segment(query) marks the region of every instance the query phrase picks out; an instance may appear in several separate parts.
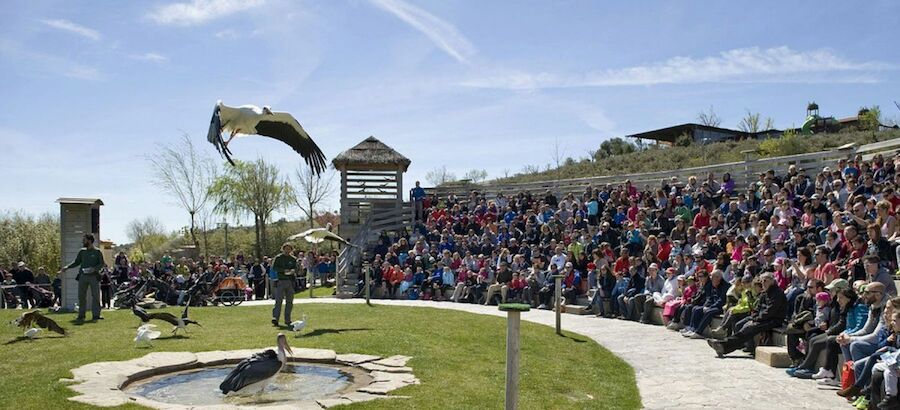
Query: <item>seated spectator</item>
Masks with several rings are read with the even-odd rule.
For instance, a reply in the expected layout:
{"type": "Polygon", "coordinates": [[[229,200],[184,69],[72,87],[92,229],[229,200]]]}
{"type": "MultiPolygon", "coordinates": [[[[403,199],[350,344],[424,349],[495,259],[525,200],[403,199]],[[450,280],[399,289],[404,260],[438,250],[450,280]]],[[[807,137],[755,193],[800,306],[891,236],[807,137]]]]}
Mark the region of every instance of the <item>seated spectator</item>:
{"type": "Polygon", "coordinates": [[[643,312],[641,316],[640,322],[644,324],[651,324],[651,315],[654,307],[663,308],[666,303],[674,299],[677,295],[679,286],[678,279],[676,275],[676,269],[672,267],[666,268],[666,277],[661,290],[654,292],[647,297],[644,303],[643,312]]]}
{"type": "Polygon", "coordinates": [[[748,317],[737,323],[735,327],[736,333],[722,340],[709,339],[708,343],[718,356],[722,357],[745,345],[750,351],[755,350],[754,337],[759,333],[770,330],[781,325],[784,319],[786,310],[786,299],[783,291],[775,285],[774,276],[770,273],[763,273],[760,277],[764,291],[760,295],[756,310],[748,317]]]}
{"type": "Polygon", "coordinates": [[[692,309],[688,322],[685,326],[682,336],[698,339],[702,339],[704,331],[715,316],[722,313],[726,299],[726,294],[731,285],[724,280],[722,271],[718,270],[714,270],[711,274],[709,284],[710,290],[702,306],[696,304],[692,309]]]}

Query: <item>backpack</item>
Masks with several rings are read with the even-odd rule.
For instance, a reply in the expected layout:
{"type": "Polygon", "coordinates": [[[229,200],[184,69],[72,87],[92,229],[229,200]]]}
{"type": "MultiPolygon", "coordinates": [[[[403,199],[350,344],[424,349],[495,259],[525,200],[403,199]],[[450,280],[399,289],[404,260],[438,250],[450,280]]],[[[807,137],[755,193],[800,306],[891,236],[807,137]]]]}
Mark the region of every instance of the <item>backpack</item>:
{"type": "Polygon", "coordinates": [[[854,385],[855,381],[855,374],[853,368],[853,361],[846,361],[841,369],[840,375],[841,377],[841,388],[846,389],[854,385]]]}

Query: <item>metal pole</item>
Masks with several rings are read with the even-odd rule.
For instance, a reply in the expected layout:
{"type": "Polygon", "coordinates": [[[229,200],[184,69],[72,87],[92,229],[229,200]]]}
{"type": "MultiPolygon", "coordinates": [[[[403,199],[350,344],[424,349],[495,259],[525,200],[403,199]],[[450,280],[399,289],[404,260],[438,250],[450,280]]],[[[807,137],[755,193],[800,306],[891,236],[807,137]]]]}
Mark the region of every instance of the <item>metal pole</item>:
{"type": "Polygon", "coordinates": [[[553,275],[555,282],[555,308],[556,330],[556,334],[562,335],[561,330],[561,301],[562,297],[561,286],[561,282],[564,276],[562,275],[553,275]]]}
{"type": "Polygon", "coordinates": [[[363,266],[364,278],[365,296],[367,305],[371,306],[370,297],[370,275],[369,268],[370,270],[369,262],[364,262],[363,266]]]}
{"type": "Polygon", "coordinates": [[[520,313],[530,311],[530,306],[526,304],[500,304],[499,309],[507,312],[507,348],[505,406],[505,410],[517,410],[517,404],[519,373],[520,349],[520,313]]]}
{"type": "Polygon", "coordinates": [[[227,263],[228,253],[229,253],[228,246],[228,223],[224,221],[224,241],[225,253],[224,257],[227,263]]]}

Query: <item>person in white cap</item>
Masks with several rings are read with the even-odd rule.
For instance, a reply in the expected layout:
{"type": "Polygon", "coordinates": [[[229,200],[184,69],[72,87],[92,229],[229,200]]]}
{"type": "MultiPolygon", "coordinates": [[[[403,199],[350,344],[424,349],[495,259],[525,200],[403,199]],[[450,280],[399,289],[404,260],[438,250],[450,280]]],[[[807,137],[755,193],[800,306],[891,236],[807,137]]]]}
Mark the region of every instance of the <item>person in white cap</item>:
{"type": "Polygon", "coordinates": [[[21,300],[24,309],[28,309],[31,298],[26,286],[34,282],[34,274],[26,265],[23,261],[19,261],[16,266],[16,268],[13,272],[13,277],[17,285],[16,290],[21,300]]]}

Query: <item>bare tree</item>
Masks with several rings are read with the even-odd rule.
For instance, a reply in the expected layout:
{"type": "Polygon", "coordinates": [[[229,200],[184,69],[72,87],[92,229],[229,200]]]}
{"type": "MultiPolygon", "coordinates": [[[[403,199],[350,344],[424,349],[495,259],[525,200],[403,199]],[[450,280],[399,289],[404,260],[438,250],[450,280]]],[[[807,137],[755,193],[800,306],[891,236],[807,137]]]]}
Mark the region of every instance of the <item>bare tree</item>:
{"type": "Polygon", "coordinates": [[[699,111],[697,118],[700,124],[707,126],[715,127],[719,127],[722,121],[720,117],[715,113],[712,104],[707,111],[699,111]]]}
{"type": "Polygon", "coordinates": [[[330,168],[321,174],[317,174],[309,167],[302,163],[297,169],[295,174],[296,182],[293,199],[294,203],[304,212],[309,220],[310,228],[315,228],[316,207],[327,200],[334,194],[334,186],[333,181],[335,174],[334,169],[330,168]]]}
{"type": "Polygon", "coordinates": [[[177,144],[160,146],[161,151],[147,156],[148,161],[153,165],[153,182],[178,203],[190,216],[190,225],[189,232],[193,245],[199,249],[199,242],[196,235],[196,216],[206,205],[209,199],[209,189],[216,175],[216,166],[209,156],[196,149],[189,135],[184,134],[181,141],[177,144]]]}
{"type": "Polygon", "coordinates": [[[565,160],[565,148],[561,149],[560,146],[558,137],[556,137],[554,141],[553,152],[552,150],[551,158],[554,162],[555,166],[556,179],[557,181],[561,179],[561,167],[565,160]]]}
{"type": "Polygon", "coordinates": [[[483,169],[473,169],[465,173],[462,179],[467,179],[473,181],[471,182],[477,183],[481,182],[487,179],[488,175],[487,171],[483,169]]]}
{"type": "Polygon", "coordinates": [[[765,120],[761,120],[761,116],[760,113],[754,113],[749,110],[747,110],[745,115],[738,124],[738,127],[741,131],[749,133],[756,133],[774,128],[774,120],[770,117],[765,118],[765,120]]]}
{"type": "Polygon", "coordinates": [[[511,170],[507,168],[504,168],[502,171],[504,178],[509,178],[511,170]]]}
{"type": "Polygon", "coordinates": [[[157,217],[148,216],[142,220],[138,219],[133,220],[126,225],[126,234],[131,241],[138,247],[142,253],[146,253],[150,241],[155,238],[165,237],[165,229],[157,217]]]}
{"type": "Polygon", "coordinates": [[[447,170],[446,166],[440,166],[442,167],[431,169],[433,170],[426,172],[425,179],[434,186],[438,186],[445,183],[450,182],[456,181],[457,179],[456,175],[452,173],[447,170]]]}

